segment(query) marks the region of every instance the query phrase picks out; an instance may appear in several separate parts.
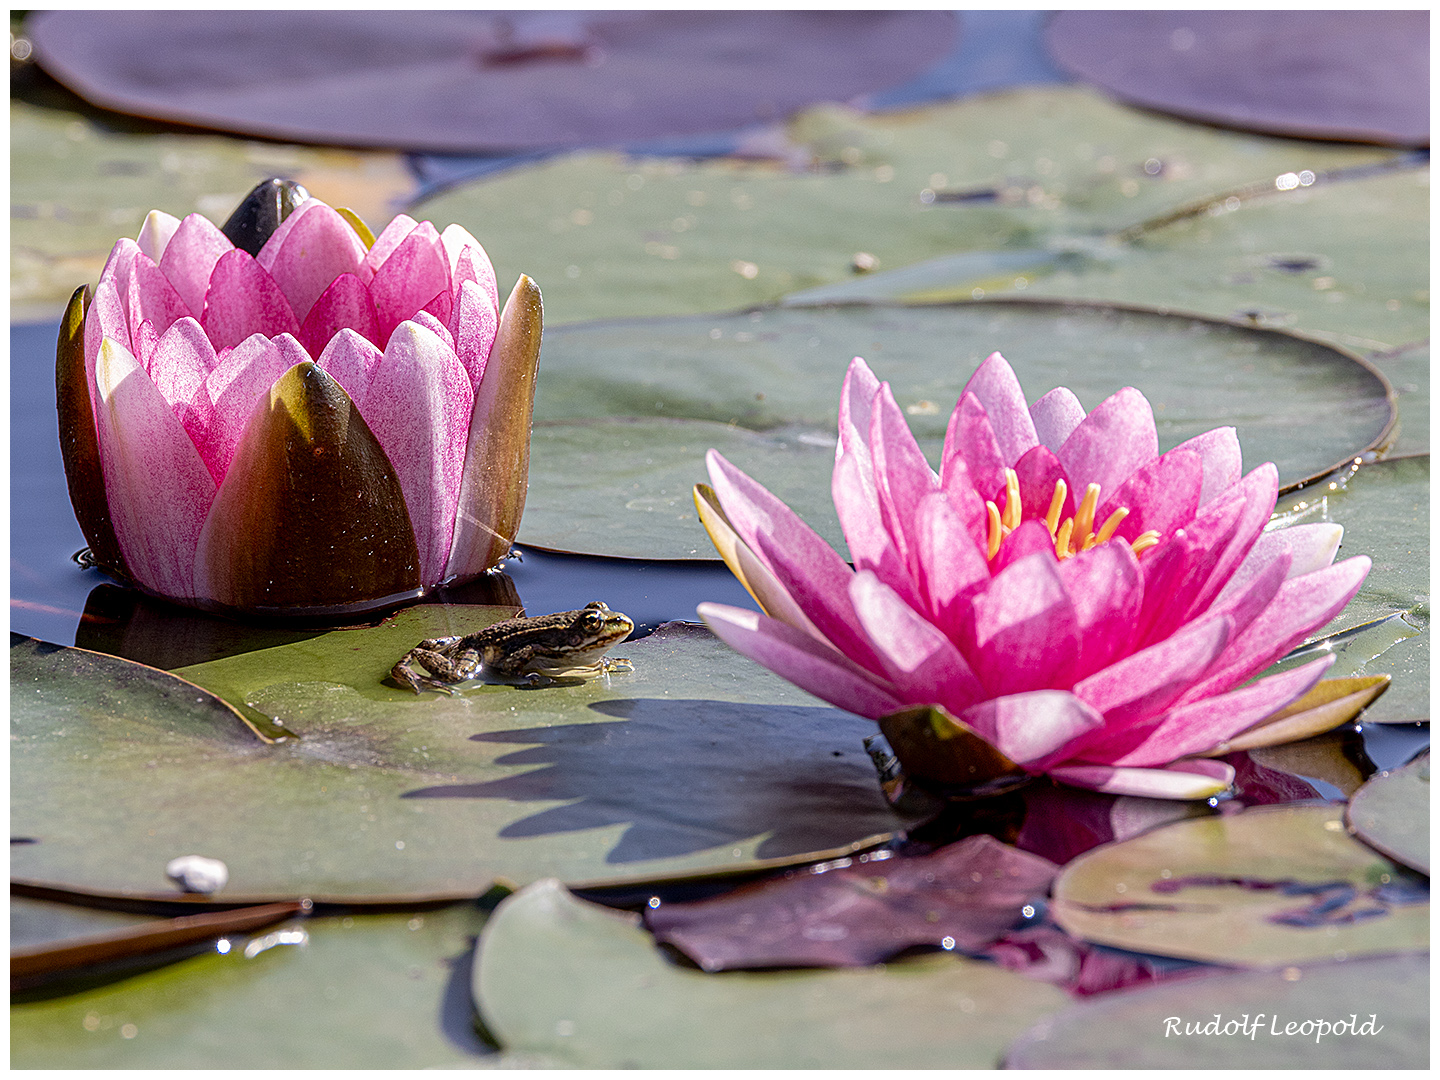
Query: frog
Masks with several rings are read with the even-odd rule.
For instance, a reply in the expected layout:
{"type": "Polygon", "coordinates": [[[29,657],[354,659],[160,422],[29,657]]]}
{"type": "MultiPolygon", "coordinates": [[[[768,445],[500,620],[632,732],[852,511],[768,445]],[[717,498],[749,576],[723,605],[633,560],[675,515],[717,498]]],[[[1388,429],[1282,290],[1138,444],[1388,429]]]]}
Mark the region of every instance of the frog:
{"type": "Polygon", "coordinates": [[[454,684],[486,676],[502,682],[525,682],[535,686],[558,677],[590,678],[615,671],[634,670],[628,659],[603,655],[630,635],[635,625],[627,615],[610,609],[603,601],[592,601],[580,609],[534,617],[519,617],[501,621],[473,634],[423,640],[396,663],[391,671],[392,678],[419,694],[430,688],[455,695],[454,684]],[[418,674],[410,664],[418,663],[429,675],[418,674]]]}

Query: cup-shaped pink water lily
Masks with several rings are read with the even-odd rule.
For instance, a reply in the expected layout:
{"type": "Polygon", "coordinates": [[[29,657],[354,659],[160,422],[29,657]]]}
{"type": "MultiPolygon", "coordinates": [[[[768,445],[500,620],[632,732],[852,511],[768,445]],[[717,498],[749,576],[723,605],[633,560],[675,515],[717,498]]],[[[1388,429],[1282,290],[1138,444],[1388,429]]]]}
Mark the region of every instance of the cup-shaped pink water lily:
{"type": "Polygon", "coordinates": [[[832,493],[854,568],[783,503],[712,450],[707,461],[713,487],[696,486],[696,505],[717,547],[765,613],[708,603],[698,609],[708,625],[731,646],[824,700],[879,721],[907,772],[943,784],[971,785],[1040,773],[1079,787],[1156,797],[1206,798],[1228,787],[1234,770],[1211,755],[1287,739],[1342,722],[1383,688],[1383,681],[1316,687],[1333,655],[1250,681],[1339,613],[1359,587],[1371,563],[1363,556],[1334,563],[1342,528],[1327,522],[1266,531],[1277,499],[1277,470],[1268,463],[1243,476],[1235,429],[1219,427],[1161,454],[1151,407],[1139,390],[1124,388],[1089,413],[1062,387],[1028,405],[1010,365],[996,352],[971,377],[950,419],[937,474],[924,456],[891,392],[858,357],[843,382],[832,493]]]}
{"type": "Polygon", "coordinates": [[[117,241],[93,294],[77,290],[62,325],[56,369],[60,432],[71,498],[95,563],[119,578],[172,601],[209,609],[280,615],[338,615],[396,606],[437,585],[482,574],[505,556],[517,530],[525,499],[533,393],[542,326],[540,291],[522,275],[501,313],[494,270],[481,244],[459,224],[442,230],[400,214],[376,238],[351,211],[336,210],[289,184],[281,211],[259,226],[240,209],[223,231],[204,217],[150,213],[137,239],[117,241]]]}

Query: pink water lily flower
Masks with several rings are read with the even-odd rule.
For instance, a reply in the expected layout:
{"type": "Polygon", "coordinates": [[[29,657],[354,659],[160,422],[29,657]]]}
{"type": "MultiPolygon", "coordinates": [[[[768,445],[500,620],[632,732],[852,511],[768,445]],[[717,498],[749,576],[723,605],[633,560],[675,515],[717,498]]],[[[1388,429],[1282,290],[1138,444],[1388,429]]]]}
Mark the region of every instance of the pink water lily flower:
{"type": "Polygon", "coordinates": [[[540,291],[523,275],[501,314],[495,272],[480,242],[458,224],[442,230],[400,214],[376,238],[352,212],[333,209],[293,185],[301,200],[249,254],[204,216],[150,212],[137,239],[117,241],[92,296],[78,290],[62,325],[57,376],[61,437],[72,501],[95,561],[114,575],[162,597],[203,608],[277,614],[337,614],[394,606],[442,583],[474,577],[505,557],[524,506],[532,400],[542,325],[540,291]]]}
{"type": "Polygon", "coordinates": [[[926,462],[889,388],[857,357],[842,386],[833,495],[854,568],[779,500],[712,450],[707,461],[713,487],[697,486],[696,505],[720,552],[766,613],[707,603],[698,610],[713,631],[734,648],[828,702],[872,718],[910,744],[910,755],[964,750],[957,769],[982,779],[1006,768],[1107,792],[1178,798],[1206,798],[1227,788],[1234,775],[1230,765],[1202,756],[1223,749],[1312,693],[1333,656],[1249,682],[1338,613],[1358,589],[1371,563],[1363,555],[1334,564],[1342,528],[1322,522],[1265,532],[1277,499],[1277,470],[1268,463],[1243,476],[1235,429],[1218,427],[1160,455],[1152,407],[1135,388],[1121,389],[1088,414],[1064,387],[1028,405],[1011,367],[996,352],[971,377],[949,421],[938,473],[926,462]]]}

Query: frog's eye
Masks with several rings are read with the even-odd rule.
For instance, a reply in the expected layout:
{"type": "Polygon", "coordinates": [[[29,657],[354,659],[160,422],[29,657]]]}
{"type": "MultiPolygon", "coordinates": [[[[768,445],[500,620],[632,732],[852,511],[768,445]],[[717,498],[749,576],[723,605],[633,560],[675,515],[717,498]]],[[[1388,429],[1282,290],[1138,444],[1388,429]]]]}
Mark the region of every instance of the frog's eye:
{"type": "Polygon", "coordinates": [[[589,632],[597,632],[603,627],[604,621],[600,614],[594,611],[588,611],[581,621],[584,629],[589,632]]]}

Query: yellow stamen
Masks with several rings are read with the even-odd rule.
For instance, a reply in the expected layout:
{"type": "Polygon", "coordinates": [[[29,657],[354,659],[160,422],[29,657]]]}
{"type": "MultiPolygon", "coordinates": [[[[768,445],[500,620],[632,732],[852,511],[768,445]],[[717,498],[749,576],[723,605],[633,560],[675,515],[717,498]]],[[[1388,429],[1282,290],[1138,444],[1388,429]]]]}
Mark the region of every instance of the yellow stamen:
{"type": "Polygon", "coordinates": [[[1057,558],[1065,558],[1072,554],[1069,548],[1070,540],[1074,523],[1074,519],[1066,519],[1059,527],[1056,537],[1056,550],[1057,558]]]}
{"type": "Polygon", "coordinates": [[[1101,488],[1098,484],[1091,483],[1087,488],[1085,495],[1077,512],[1074,519],[1074,534],[1082,538],[1089,536],[1093,530],[1094,516],[1098,505],[1101,488]]]}
{"type": "Polygon", "coordinates": [[[1129,512],[1128,508],[1119,508],[1110,515],[1096,535],[1095,540],[1097,544],[1104,543],[1111,539],[1117,529],[1129,512]]]}
{"type": "Polygon", "coordinates": [[[1059,518],[1067,493],[1067,486],[1064,479],[1059,479],[1056,483],[1055,489],[1049,509],[1045,517],[1045,522],[1050,533],[1054,538],[1059,522],[1059,518]]]}
{"type": "Polygon", "coordinates": [[[1019,488],[1018,475],[1013,469],[1005,468],[1005,479],[1006,504],[1002,521],[1007,533],[1018,527],[1021,521],[1022,511],[1019,488]]]}
{"type": "Polygon", "coordinates": [[[1132,550],[1137,556],[1143,551],[1160,544],[1161,534],[1155,530],[1147,530],[1131,542],[1132,550]]]}
{"type": "Polygon", "coordinates": [[[993,559],[998,552],[1002,536],[1002,525],[999,511],[994,502],[987,500],[986,505],[989,524],[987,542],[987,559],[993,559]]]}

